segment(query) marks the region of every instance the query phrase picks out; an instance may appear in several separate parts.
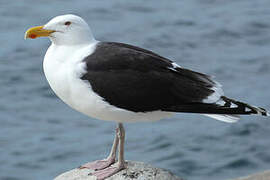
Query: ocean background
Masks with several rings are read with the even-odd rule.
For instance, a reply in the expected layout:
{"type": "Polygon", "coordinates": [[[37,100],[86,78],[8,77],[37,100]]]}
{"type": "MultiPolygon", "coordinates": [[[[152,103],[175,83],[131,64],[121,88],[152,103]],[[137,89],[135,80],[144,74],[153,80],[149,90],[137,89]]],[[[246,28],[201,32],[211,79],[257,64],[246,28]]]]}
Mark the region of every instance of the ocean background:
{"type": "MultiPolygon", "coordinates": [[[[35,40],[24,40],[24,32],[31,26],[42,25],[55,16],[69,13],[73,13],[81,16],[88,22],[96,38],[102,41],[114,41],[128,43],[149,49],[176,62],[183,67],[215,76],[218,81],[223,84],[226,96],[270,109],[270,0],[176,0],[164,1],[148,0],[127,1],[121,0],[107,1],[103,0],[57,1],[27,0],[0,0],[0,7],[0,180],[51,180],[59,174],[87,162],[106,157],[109,152],[114,135],[115,123],[97,120],[87,117],[71,109],[57,98],[50,88],[43,74],[42,63],[44,55],[50,43],[47,38],[39,38],[35,40]]],[[[158,167],[167,169],[187,180],[224,180],[265,170],[270,168],[270,119],[259,116],[243,116],[240,122],[233,124],[226,124],[200,115],[184,114],[178,113],[173,118],[151,123],[143,123],[125,124],[126,130],[126,159],[146,162],[158,167]]]]}

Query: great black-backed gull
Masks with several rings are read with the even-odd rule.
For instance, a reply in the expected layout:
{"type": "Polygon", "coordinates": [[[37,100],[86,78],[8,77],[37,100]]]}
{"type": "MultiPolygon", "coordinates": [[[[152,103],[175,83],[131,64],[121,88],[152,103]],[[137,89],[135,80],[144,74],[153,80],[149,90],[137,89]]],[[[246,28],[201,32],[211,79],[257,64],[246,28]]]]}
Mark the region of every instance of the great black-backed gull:
{"type": "Polygon", "coordinates": [[[89,27],[85,21],[80,17],[71,14],[55,17],[43,26],[33,27],[26,31],[25,38],[35,38],[44,36],[49,37],[52,43],[45,55],[43,65],[45,75],[53,91],[67,104],[78,111],[89,116],[102,120],[116,121],[118,125],[113,145],[108,158],[85,164],[80,167],[97,170],[93,173],[100,180],[110,176],[125,168],[124,153],[124,146],[125,132],[122,123],[127,122],[142,122],[159,120],[168,117],[177,112],[194,113],[200,113],[225,122],[234,122],[239,119],[238,115],[242,115],[259,114],[265,116],[270,116],[265,109],[253,106],[225,97],[220,84],[207,75],[187,69],[181,67],[172,61],[157,54],[151,51],[127,44],[112,42],[102,42],[95,40],[89,27]],[[116,152],[119,145],[118,160],[116,163],[116,152]]]}

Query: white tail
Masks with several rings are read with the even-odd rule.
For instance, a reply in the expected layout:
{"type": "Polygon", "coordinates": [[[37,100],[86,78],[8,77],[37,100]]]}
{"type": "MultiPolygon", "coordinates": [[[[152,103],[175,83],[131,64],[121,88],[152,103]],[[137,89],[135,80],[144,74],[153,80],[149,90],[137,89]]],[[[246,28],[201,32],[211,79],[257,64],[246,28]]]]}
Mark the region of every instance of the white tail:
{"type": "Polygon", "coordinates": [[[204,115],[215,119],[221,121],[228,123],[233,123],[237,122],[240,118],[239,116],[235,115],[219,114],[204,114],[204,115]]]}

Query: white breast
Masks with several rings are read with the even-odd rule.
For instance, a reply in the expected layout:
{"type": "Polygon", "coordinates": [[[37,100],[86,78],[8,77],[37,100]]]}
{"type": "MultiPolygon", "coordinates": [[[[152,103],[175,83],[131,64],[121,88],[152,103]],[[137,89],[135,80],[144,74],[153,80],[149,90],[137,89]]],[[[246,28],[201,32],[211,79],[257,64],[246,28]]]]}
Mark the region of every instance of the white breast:
{"type": "Polygon", "coordinates": [[[87,54],[91,54],[94,50],[95,45],[81,46],[57,46],[52,44],[46,53],[43,64],[44,72],[47,79],[50,85],[53,90],[64,102],[73,107],[75,102],[74,101],[75,95],[77,95],[73,93],[78,93],[80,88],[78,83],[84,83],[80,78],[81,74],[85,72],[85,63],[82,61],[87,54]]]}
{"type": "Polygon", "coordinates": [[[122,122],[148,121],[152,121],[161,119],[172,115],[172,113],[166,112],[157,111],[145,113],[137,113],[129,111],[113,106],[106,102],[97,94],[92,90],[91,86],[88,81],[84,81],[80,79],[81,75],[85,72],[86,64],[82,61],[86,55],[91,54],[94,50],[96,44],[92,44],[87,46],[59,46],[51,45],[46,54],[44,59],[43,66],[46,77],[50,85],[53,90],[57,95],[61,99],[67,104],[76,110],[83,113],[87,115],[98,119],[122,122]]]}

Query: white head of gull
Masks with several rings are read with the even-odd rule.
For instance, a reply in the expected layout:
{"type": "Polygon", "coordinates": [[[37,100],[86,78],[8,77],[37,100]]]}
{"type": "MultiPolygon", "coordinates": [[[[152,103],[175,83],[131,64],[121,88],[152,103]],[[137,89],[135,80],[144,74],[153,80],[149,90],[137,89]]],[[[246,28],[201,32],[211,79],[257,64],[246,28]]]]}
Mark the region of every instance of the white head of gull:
{"type": "Polygon", "coordinates": [[[88,44],[94,42],[95,42],[95,40],[93,36],[90,28],[86,22],[80,17],[73,15],[69,14],[71,15],[66,15],[58,16],[49,21],[46,25],[44,25],[43,29],[48,30],[52,30],[55,32],[48,36],[52,42],[53,44],[60,45],[75,45],[88,44]]]}

